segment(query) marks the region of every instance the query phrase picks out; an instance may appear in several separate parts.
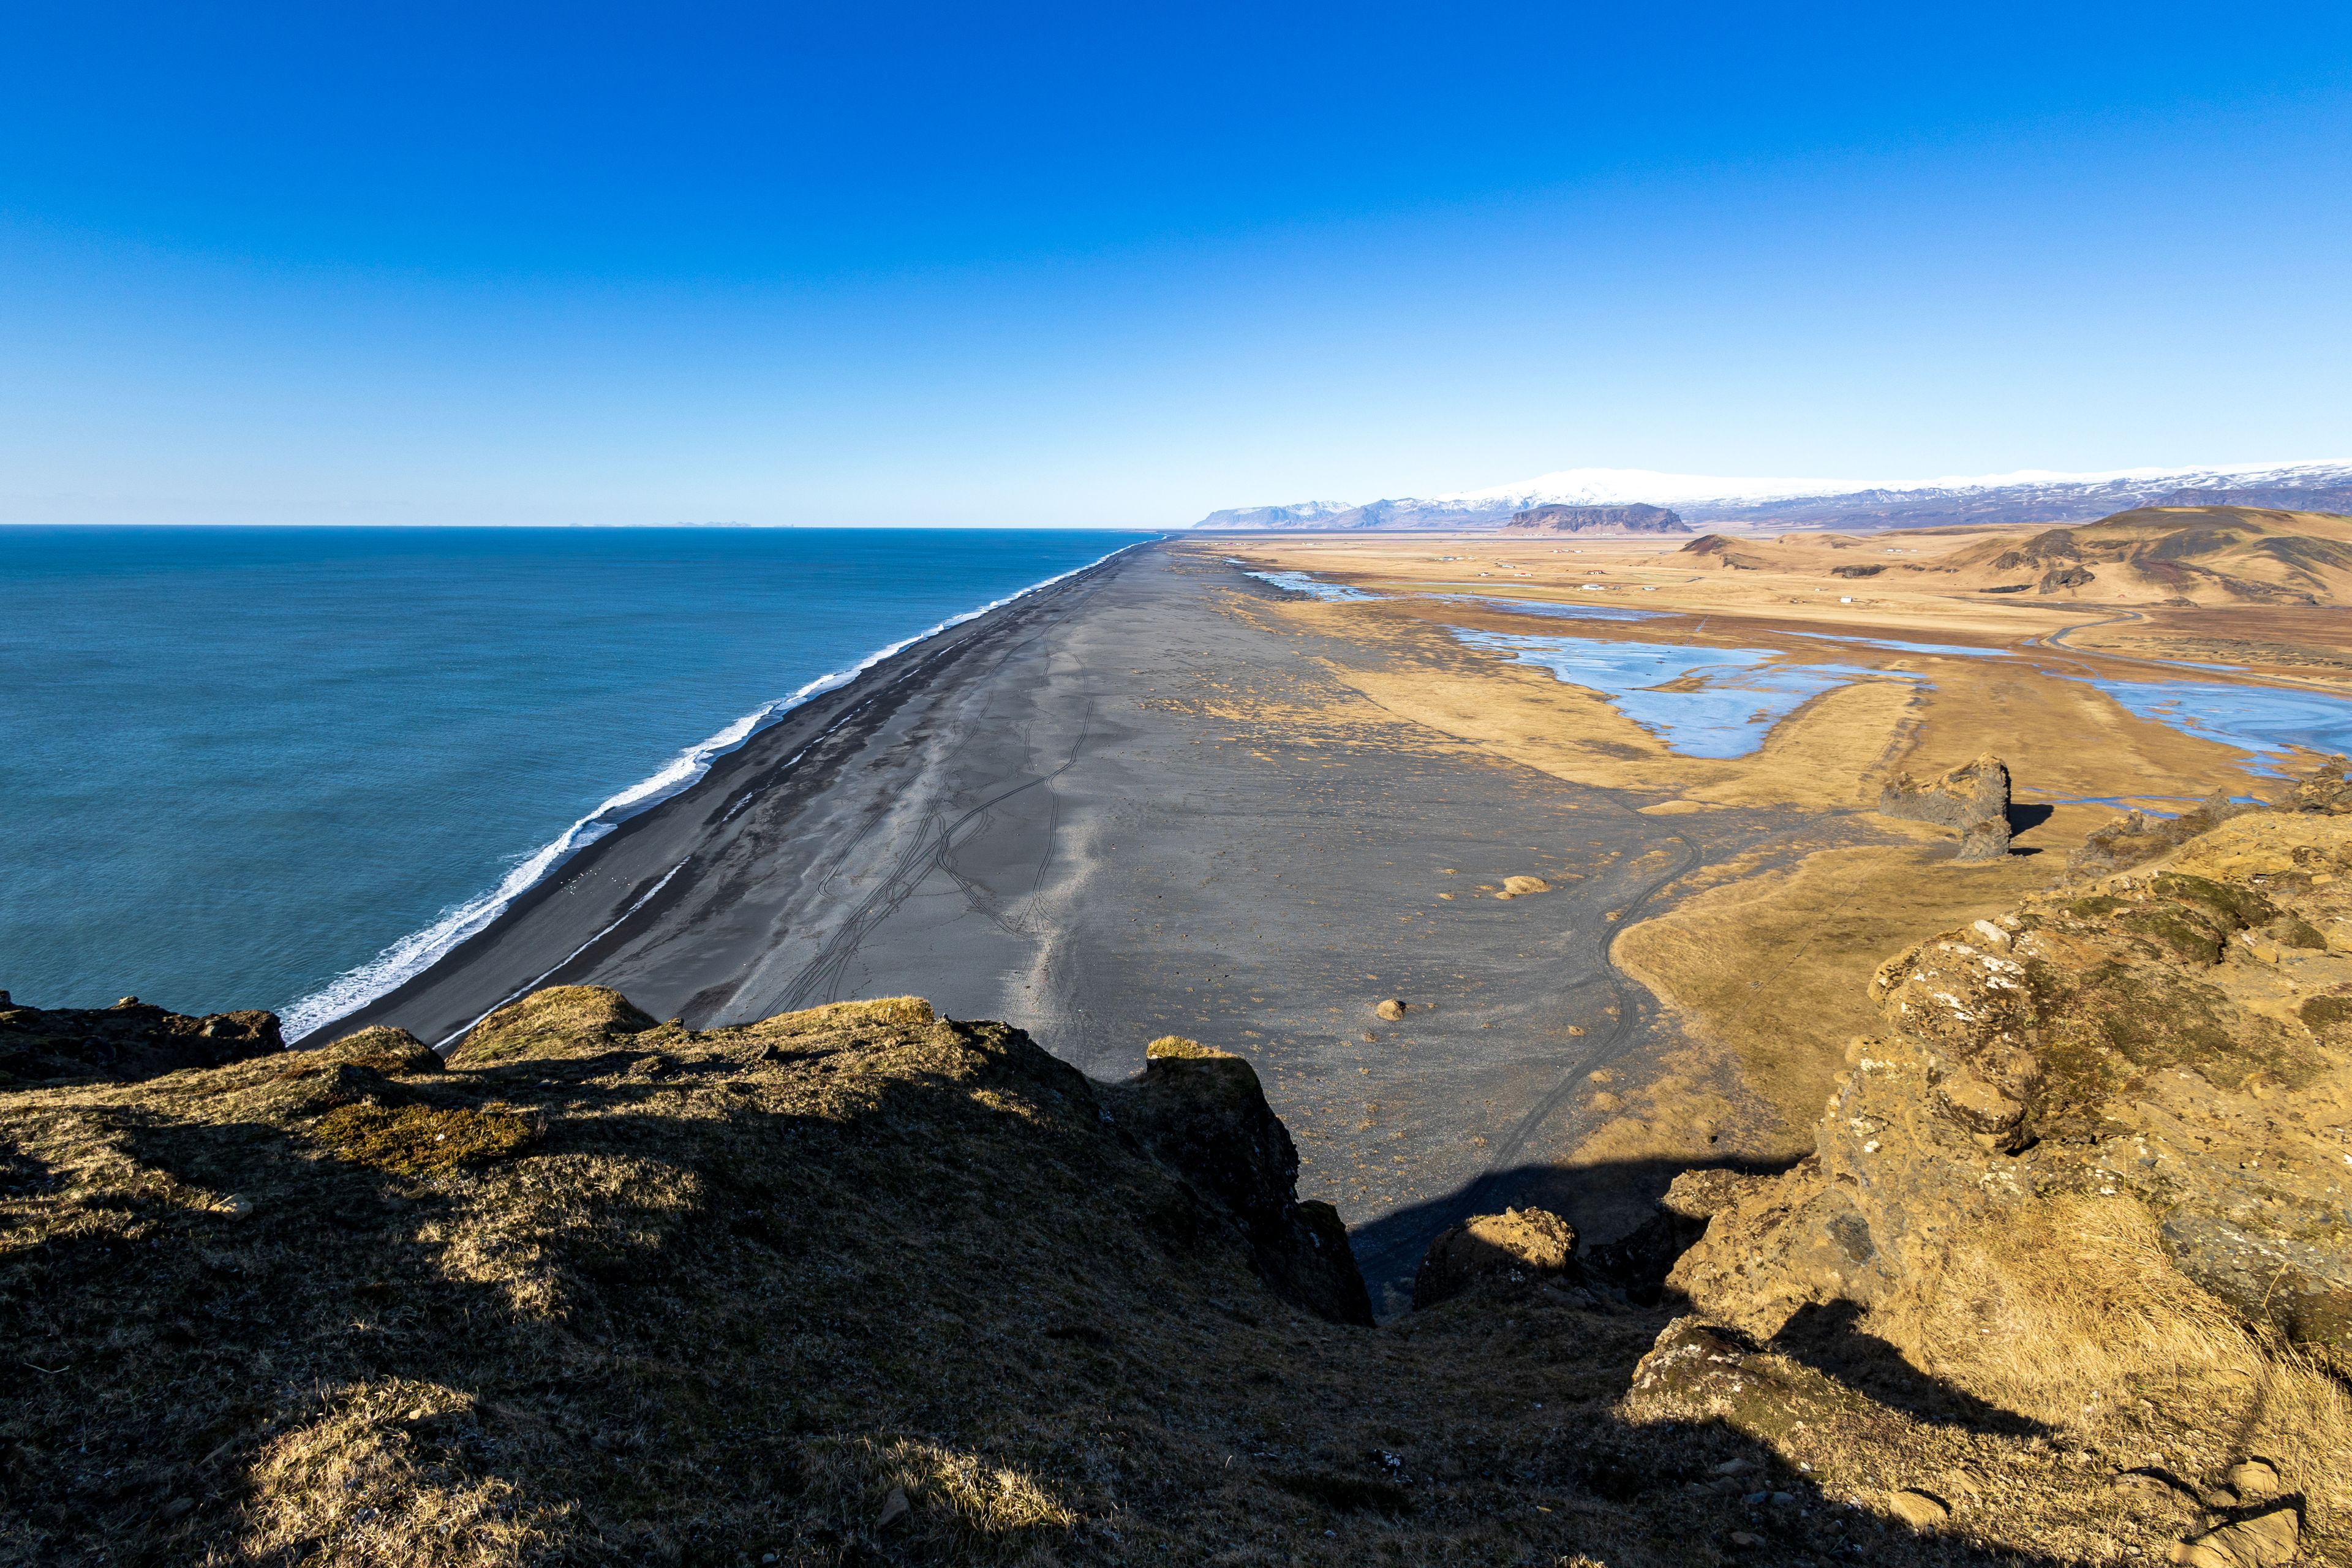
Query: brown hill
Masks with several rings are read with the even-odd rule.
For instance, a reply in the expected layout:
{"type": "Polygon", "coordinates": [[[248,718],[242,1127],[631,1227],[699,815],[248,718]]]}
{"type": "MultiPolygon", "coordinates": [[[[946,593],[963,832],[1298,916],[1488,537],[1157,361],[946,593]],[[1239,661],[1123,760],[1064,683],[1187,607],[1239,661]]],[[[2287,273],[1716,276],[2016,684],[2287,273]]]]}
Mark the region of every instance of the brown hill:
{"type": "Polygon", "coordinates": [[[2339,602],[2352,581],[2352,517],[2230,506],[2137,508],[2086,525],[2043,530],[2027,536],[1980,540],[1928,563],[1982,591],[2073,592],[2105,602],[2159,602],[2210,604],[2309,604],[2339,602]]]}

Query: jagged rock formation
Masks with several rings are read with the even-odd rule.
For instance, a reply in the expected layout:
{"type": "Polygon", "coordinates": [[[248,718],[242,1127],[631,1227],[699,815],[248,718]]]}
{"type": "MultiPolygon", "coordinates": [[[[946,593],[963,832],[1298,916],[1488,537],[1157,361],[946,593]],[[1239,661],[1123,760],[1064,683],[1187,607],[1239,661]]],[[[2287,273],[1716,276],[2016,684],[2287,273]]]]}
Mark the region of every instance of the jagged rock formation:
{"type": "Polygon", "coordinates": [[[1268,1106],[1255,1070],[1244,1058],[1169,1036],[1148,1047],[1146,1071],[1128,1084],[1105,1086],[1098,1090],[1117,1124],[1134,1135],[1142,1147],[1243,1224],[1258,1275],[1282,1298],[1334,1322],[1372,1325],[1370,1298],[1349,1246],[1346,1227],[1330,1204],[1297,1200],[1297,1152],[1287,1131],[1268,1106]]]}
{"type": "Polygon", "coordinates": [[[1989,752],[1924,784],[1916,782],[1906,773],[1884,784],[1876,808],[1882,815],[1955,828],[1962,835],[1957,860],[1978,861],[1998,858],[2007,853],[2011,837],[2008,816],[2011,800],[2011,779],[2005,764],[1989,752]]]}
{"type": "Polygon", "coordinates": [[[1688,533],[1692,531],[1678,513],[1669,509],[1641,503],[1616,505],[1539,505],[1515,512],[1504,526],[1503,532],[1551,533],[1608,532],[1634,534],[1688,533]]]}
{"type": "Polygon", "coordinates": [[[1811,1300],[1889,1301],[1944,1272],[1955,1234],[2053,1201],[2126,1195],[2157,1216],[2163,1254],[2182,1275],[2246,1320],[2339,1354],[2352,1333],[2352,1236],[2340,1226],[2344,1162],[2326,1129],[2352,1082],[2352,900],[2335,888],[2352,865],[2352,825],[2321,815],[2256,811],[2217,825],[2143,868],[2080,883],[1924,943],[1887,963],[1872,984],[1889,1032],[1855,1041],[1811,1167],[1739,1204],[1676,1268],[1676,1285],[1728,1319],[1756,1329],[1811,1300]],[[1731,1237],[1762,1230],[1801,1237],[1804,1261],[1759,1272],[1731,1237]]]}
{"type": "Polygon", "coordinates": [[[1810,1324],[1843,1321],[1943,1387],[2047,1426],[2109,1428],[2126,1446],[2206,1423],[2240,1424],[2236,1441],[2296,1464],[2299,1493],[2341,1497],[2352,1461],[2344,1397],[2313,1363],[2352,1368],[2352,1231],[2346,1227],[2344,1121],[2352,1087],[2352,823],[2326,814],[2258,810],[2215,822],[2136,869],[2073,884],[1918,945],[1885,964],[1873,984],[1886,1031],[1854,1041],[1811,1159],[1726,1205],[1668,1279],[1700,1316],[1664,1340],[1636,1384],[1657,1413],[1726,1398],[1727,1379],[1744,1379],[1748,1398],[1771,1386],[1773,1350],[1801,1357],[1810,1324]]]}
{"type": "Polygon", "coordinates": [[[2083,845],[2068,856],[2068,871],[2078,875],[2095,876],[2119,871],[2159,857],[2234,816],[2260,808],[2251,804],[2232,802],[2224,792],[2218,791],[2191,810],[2173,817],[2157,817],[2137,808],[2090,833],[2083,845]]]}
{"type": "Polygon", "coordinates": [[[44,1009],[13,1005],[7,992],[0,992],[0,1088],[104,1079],[141,1079],[186,1068],[214,1067],[282,1048],[278,1017],[263,1010],[231,1012],[197,1018],[180,1016],[127,996],[109,1009],[44,1009]]]}

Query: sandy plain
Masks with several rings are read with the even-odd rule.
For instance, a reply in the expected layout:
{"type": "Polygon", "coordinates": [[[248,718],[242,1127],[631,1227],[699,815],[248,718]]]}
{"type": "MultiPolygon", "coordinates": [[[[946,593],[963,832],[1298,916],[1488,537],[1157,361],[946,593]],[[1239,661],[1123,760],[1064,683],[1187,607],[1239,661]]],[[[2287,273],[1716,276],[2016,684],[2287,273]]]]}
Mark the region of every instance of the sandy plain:
{"type": "Polygon", "coordinates": [[[1339,1205],[1379,1304],[1399,1308],[1426,1241],[1464,1213],[1538,1202],[1601,1241],[1633,1226],[1674,1173],[1704,1163],[1771,1168],[1801,1153],[1874,964],[1912,940],[2012,902],[2057,874],[2067,848],[2124,805],[2259,789],[2243,752],[2133,715],[2083,678],[2146,671],[2177,647],[2256,641],[2287,680],[2326,680],[2343,648],[2325,609],[2194,612],[1836,578],[1830,548],[1792,547],[1763,569],[1695,563],[1681,541],[1513,540],[1187,538],[1137,552],[903,654],[725,758],[698,786],[592,847],[480,937],[332,1032],[383,1021],[442,1040],[520,987],[593,981],[699,1027],[862,994],[923,994],[951,1016],[1007,1019],[1096,1077],[1125,1077],[1154,1036],[1178,1032],[1250,1057],[1303,1152],[1300,1194],[1339,1205]],[[1800,704],[1746,757],[1685,756],[1597,693],[1462,638],[1465,632],[1769,650],[1864,671],[1800,704]],[[1868,810],[1886,777],[1941,771],[1989,749],[2007,759],[2021,786],[2019,853],[1986,867],[1952,866],[1945,836],[1868,810]],[[1248,574],[1300,570],[1379,596],[1320,604],[1248,574]],[[1601,604],[1652,613],[1643,621],[1560,619],[1558,608],[1601,604]],[[1923,654],[1852,638],[1983,650],[1923,654]]]}

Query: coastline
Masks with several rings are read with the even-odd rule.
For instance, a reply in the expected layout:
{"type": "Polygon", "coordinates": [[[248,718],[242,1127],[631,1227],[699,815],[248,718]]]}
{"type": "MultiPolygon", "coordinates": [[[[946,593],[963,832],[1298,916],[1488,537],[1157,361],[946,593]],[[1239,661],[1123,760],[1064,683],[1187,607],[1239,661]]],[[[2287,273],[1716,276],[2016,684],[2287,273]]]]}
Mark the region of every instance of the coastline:
{"type": "Polygon", "coordinates": [[[1588,1170],[1563,1163],[1601,1114],[1574,1090],[1597,1070],[1643,1077],[1676,1030],[1608,961],[1609,939],[1689,866],[1736,853],[1780,829],[1768,813],[1655,819],[1618,792],[1573,784],[1365,700],[1332,668],[1363,654],[1348,637],[1298,630],[1281,591],[1202,552],[1160,543],[1126,552],[898,654],[763,729],[688,788],[592,844],[419,976],[306,1038],[310,1044],[380,1022],[444,1043],[514,994],[551,984],[609,984],[651,1014],[707,1028],[861,995],[922,994],[949,1017],[1004,1019],[1093,1078],[1118,1080],[1139,1068],[1150,1038],[1182,1034],[1249,1058],[1302,1154],[1301,1191],[1340,1207],[1376,1300],[1395,1308],[1424,1245],[1467,1205],[1541,1204],[1601,1232],[1638,1223],[1657,1182],[1647,1160],[1588,1170]],[[1552,892],[1502,902],[1485,892],[1515,874],[1549,878],[1552,892]],[[1374,1012],[1391,995],[1409,1005],[1402,1021],[1374,1012]]]}
{"type": "Polygon", "coordinates": [[[352,1024],[492,928],[541,886],[612,833],[690,791],[722,760],[738,752],[811,702],[847,689],[908,651],[1084,574],[1156,540],[1145,539],[981,606],[957,614],[862,657],[856,663],[820,675],[787,695],[744,714],[709,737],[681,751],[656,772],[617,791],[556,837],[526,856],[494,887],[458,904],[316,990],[278,1009],[290,1042],[313,1045],[362,1024],[352,1024]]]}

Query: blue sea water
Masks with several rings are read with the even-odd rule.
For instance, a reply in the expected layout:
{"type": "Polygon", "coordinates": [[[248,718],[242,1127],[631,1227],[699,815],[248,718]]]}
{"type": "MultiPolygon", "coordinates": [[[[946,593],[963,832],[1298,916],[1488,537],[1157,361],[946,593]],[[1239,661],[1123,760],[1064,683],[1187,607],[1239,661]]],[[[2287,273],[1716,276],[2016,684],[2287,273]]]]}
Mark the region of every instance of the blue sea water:
{"type": "Polygon", "coordinates": [[[0,987],[36,1005],[102,1005],[127,993],[188,1013],[263,1005],[289,1013],[289,1035],[394,984],[467,931],[568,851],[680,786],[787,704],[879,650],[1139,542],[1137,533],[1087,531],[616,529],[14,529],[0,532],[0,987]]]}

